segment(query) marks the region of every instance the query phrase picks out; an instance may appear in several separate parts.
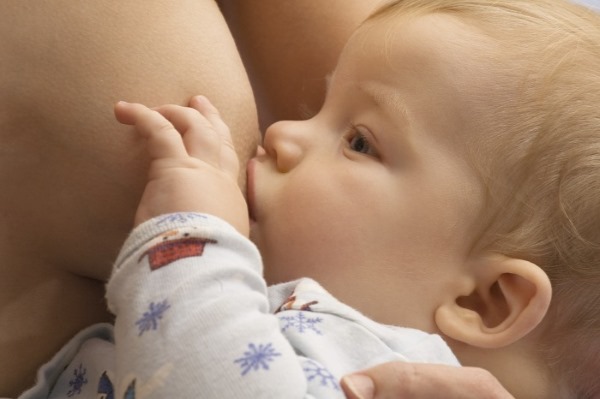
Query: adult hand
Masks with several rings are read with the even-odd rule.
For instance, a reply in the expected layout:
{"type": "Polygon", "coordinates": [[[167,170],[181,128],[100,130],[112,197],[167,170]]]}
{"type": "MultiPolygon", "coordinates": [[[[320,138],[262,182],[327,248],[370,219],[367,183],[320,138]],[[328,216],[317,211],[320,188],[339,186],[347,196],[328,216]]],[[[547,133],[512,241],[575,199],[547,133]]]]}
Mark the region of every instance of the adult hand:
{"type": "Polygon", "coordinates": [[[342,387],[348,399],[404,399],[408,398],[435,399],[442,397],[449,399],[515,399],[512,395],[507,392],[497,379],[484,369],[468,367],[459,367],[443,365],[396,362],[389,362],[344,377],[341,382],[342,387]]]}

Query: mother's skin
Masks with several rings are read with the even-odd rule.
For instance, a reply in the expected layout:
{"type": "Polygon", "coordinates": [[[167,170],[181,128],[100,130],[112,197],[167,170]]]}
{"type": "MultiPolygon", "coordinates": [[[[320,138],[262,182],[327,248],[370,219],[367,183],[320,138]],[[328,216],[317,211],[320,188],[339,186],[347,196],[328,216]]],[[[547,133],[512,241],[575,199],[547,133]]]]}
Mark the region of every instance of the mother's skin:
{"type": "Polygon", "coordinates": [[[111,319],[105,309],[103,284],[110,271],[113,259],[132,225],[134,211],[144,184],[146,161],[134,134],[113,119],[113,104],[120,99],[157,105],[170,102],[186,104],[192,95],[202,93],[217,105],[234,133],[241,158],[248,158],[259,139],[256,111],[250,86],[232,38],[217,6],[212,0],[183,0],[164,2],[140,0],[114,1],[105,0],[71,1],[20,0],[4,3],[0,15],[0,210],[0,396],[14,396],[33,383],[36,370],[80,329],[93,323],[111,319]]]}
{"type": "MultiPolygon", "coordinates": [[[[113,120],[113,103],[120,99],[148,104],[187,103],[192,94],[205,94],[219,109],[232,130],[242,165],[254,150],[259,137],[256,109],[248,78],[219,7],[213,0],[181,0],[165,2],[97,0],[80,1],[58,0],[53,1],[25,0],[4,3],[0,18],[0,228],[0,396],[14,396],[33,384],[36,370],[82,327],[111,318],[105,309],[103,285],[119,247],[132,226],[133,216],[144,182],[147,162],[134,134],[113,120]]],[[[275,0],[247,0],[221,4],[238,38],[260,99],[262,120],[266,123],[279,118],[298,118],[299,102],[318,109],[324,90],[324,75],[332,69],[341,47],[356,24],[365,17],[375,1],[363,0],[336,0],[341,7],[323,8],[320,0],[282,2],[275,0]],[[331,24],[326,13],[344,8],[347,12],[332,15],[337,23],[331,24]]]]}
{"type": "Polygon", "coordinates": [[[229,24],[250,75],[259,108],[260,124],[263,129],[277,120],[293,120],[305,118],[318,111],[324,99],[327,75],[333,71],[340,53],[348,38],[359,24],[380,4],[382,0],[298,0],[291,1],[272,0],[222,0],[220,5],[229,24]]]}

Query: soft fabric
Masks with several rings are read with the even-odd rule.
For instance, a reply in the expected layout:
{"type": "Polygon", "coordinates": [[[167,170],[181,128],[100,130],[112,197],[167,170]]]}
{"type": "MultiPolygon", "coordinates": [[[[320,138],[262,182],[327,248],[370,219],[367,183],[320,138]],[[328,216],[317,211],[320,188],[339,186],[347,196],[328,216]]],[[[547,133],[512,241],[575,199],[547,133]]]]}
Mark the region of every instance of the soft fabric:
{"type": "Polygon", "coordinates": [[[441,337],[412,329],[381,325],[335,299],[314,280],[304,279],[267,288],[262,275],[261,259],[256,247],[226,222],[208,215],[187,213],[166,215],[149,221],[136,228],[125,243],[106,289],[109,308],[117,315],[113,343],[108,326],[94,327],[67,345],[60,360],[55,359],[44,368],[46,375],[55,375],[67,364],[58,379],[46,378],[23,398],[192,398],[345,398],[338,383],[340,378],[350,372],[391,360],[459,364],[441,337]]]}

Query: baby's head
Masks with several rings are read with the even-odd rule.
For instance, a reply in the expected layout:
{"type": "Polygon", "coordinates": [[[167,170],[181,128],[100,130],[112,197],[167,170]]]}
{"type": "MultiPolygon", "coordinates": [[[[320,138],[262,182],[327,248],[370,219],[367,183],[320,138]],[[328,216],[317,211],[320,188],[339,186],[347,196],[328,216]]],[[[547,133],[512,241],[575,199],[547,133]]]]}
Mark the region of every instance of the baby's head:
{"type": "Polygon", "coordinates": [[[530,261],[543,269],[552,283],[553,297],[549,311],[539,330],[542,356],[550,365],[556,379],[569,396],[586,397],[593,392],[600,396],[600,384],[597,377],[600,370],[600,16],[577,6],[558,1],[452,1],[404,1],[382,10],[375,19],[399,12],[406,15],[406,8],[423,9],[418,3],[428,3],[435,11],[454,15],[492,39],[499,47],[496,53],[481,55],[489,59],[490,73],[497,74],[497,87],[490,87],[490,95],[503,92],[504,102],[496,109],[489,128],[489,140],[473,144],[469,150],[471,162],[480,173],[485,189],[485,229],[477,245],[480,249],[530,261]]]}
{"type": "Polygon", "coordinates": [[[272,283],[304,276],[314,277],[336,296],[381,322],[419,328],[445,335],[463,363],[487,367],[512,387],[529,386],[536,393],[556,383],[559,394],[585,397],[598,390],[600,311],[600,70],[600,16],[560,1],[424,1],[396,1],[376,12],[351,38],[332,77],[325,105],[312,120],[297,122],[281,122],[268,129],[264,143],[267,154],[249,164],[250,200],[255,221],[252,236],[264,255],[267,279],[272,283]],[[522,380],[509,363],[517,359],[522,380]],[[543,369],[532,381],[527,370],[543,369]]]}

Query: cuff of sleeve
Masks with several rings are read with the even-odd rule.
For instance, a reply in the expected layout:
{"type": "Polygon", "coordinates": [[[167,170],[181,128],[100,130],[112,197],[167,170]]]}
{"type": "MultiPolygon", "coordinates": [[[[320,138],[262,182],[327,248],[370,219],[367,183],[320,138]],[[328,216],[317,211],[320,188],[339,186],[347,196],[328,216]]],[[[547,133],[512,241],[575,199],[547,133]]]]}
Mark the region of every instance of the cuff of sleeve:
{"type": "MultiPolygon", "coordinates": [[[[144,256],[150,267],[154,270],[171,263],[169,249],[165,247],[164,251],[159,243],[168,238],[171,242],[171,235],[182,235],[199,238],[204,242],[214,244],[221,255],[216,256],[225,256],[238,267],[247,270],[251,270],[262,277],[262,264],[258,250],[247,238],[239,233],[233,226],[221,219],[212,215],[196,213],[172,213],[153,218],[141,224],[134,229],[126,240],[113,267],[112,273],[106,287],[108,307],[114,313],[116,309],[115,295],[124,290],[141,289],[149,277],[149,272],[142,268],[137,267],[144,256]],[[134,287],[126,284],[127,281],[135,281],[134,287]],[[154,248],[158,248],[159,254],[154,254],[154,248]]],[[[220,265],[219,270],[224,271],[224,267],[220,265]]]]}
{"type": "Polygon", "coordinates": [[[196,213],[172,213],[159,216],[146,221],[134,228],[126,240],[118,256],[113,269],[113,275],[121,264],[134,253],[138,251],[149,241],[158,236],[167,232],[185,227],[193,227],[202,228],[209,235],[214,235],[216,231],[232,234],[239,234],[235,228],[221,219],[212,215],[196,213]]]}

